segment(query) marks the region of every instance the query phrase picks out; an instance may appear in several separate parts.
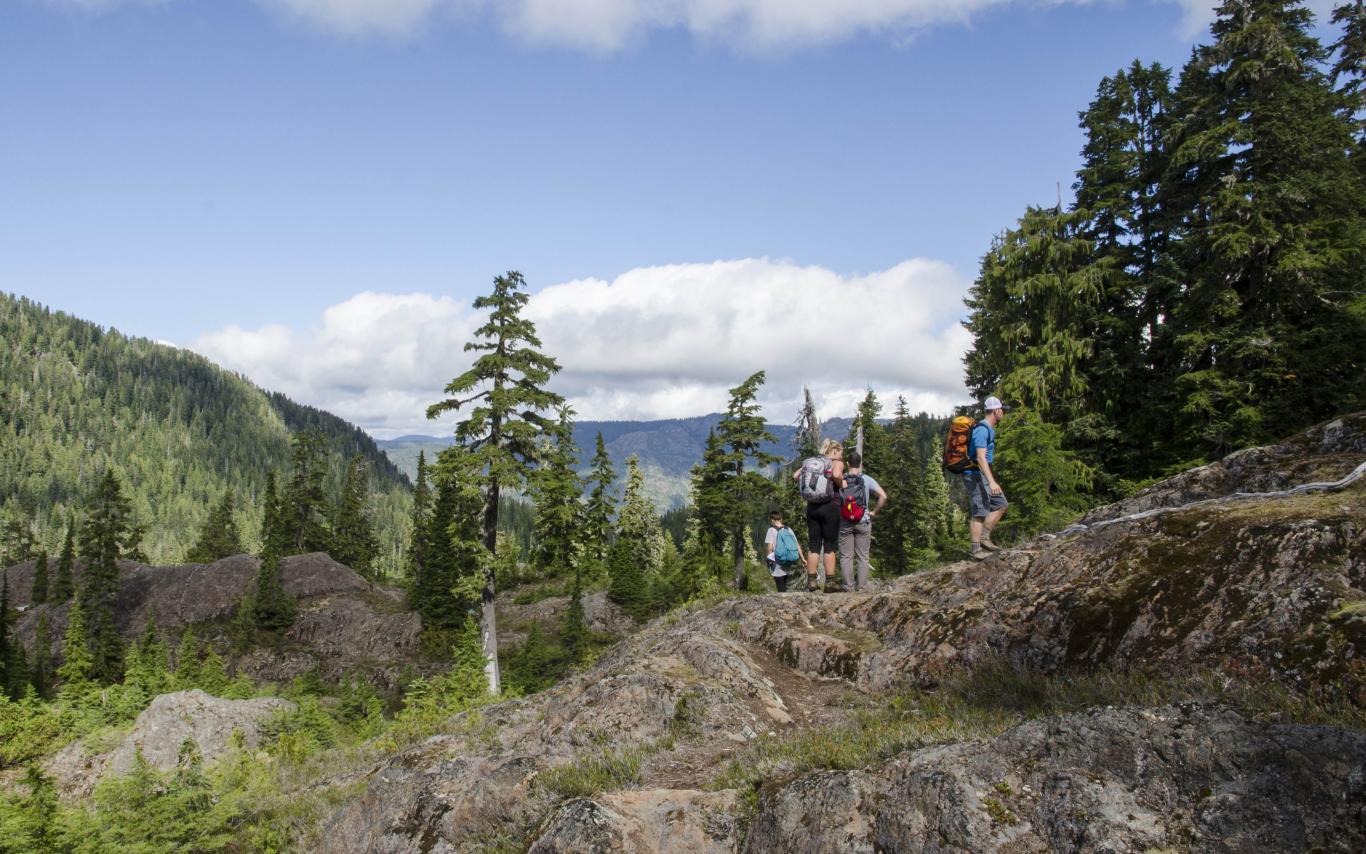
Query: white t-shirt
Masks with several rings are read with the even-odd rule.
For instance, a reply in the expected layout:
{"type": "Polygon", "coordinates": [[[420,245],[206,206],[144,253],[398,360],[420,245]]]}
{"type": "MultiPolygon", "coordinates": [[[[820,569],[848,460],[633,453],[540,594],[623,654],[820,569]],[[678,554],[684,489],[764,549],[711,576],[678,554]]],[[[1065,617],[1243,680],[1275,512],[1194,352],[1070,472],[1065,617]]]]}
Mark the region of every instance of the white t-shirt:
{"type": "MultiPolygon", "coordinates": [[[[776,526],[771,526],[765,536],[766,552],[766,558],[773,555],[779,530],[776,526]]],[[[770,573],[774,577],[785,577],[788,573],[774,560],[769,562],[770,573]]]]}

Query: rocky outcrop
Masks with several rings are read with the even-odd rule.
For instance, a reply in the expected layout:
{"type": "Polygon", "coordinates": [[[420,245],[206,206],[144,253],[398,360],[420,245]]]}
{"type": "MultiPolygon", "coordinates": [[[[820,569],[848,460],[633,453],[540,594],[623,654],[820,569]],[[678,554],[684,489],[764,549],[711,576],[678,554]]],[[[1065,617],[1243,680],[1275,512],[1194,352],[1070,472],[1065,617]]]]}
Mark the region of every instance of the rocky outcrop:
{"type": "MultiPolygon", "coordinates": [[[[515,594],[505,591],[498,596],[499,649],[516,647],[525,642],[527,630],[535,623],[545,633],[558,632],[564,623],[570,600],[568,596],[552,596],[524,605],[517,604],[515,594]]],[[[633,618],[607,599],[606,592],[597,592],[583,596],[582,601],[586,626],[592,631],[620,638],[637,632],[641,627],[633,618]]]]}
{"type": "Polygon", "coordinates": [[[65,795],[86,796],[105,775],[125,775],[133,768],[138,752],[155,770],[168,771],[177,767],[186,740],[194,742],[206,766],[227,754],[239,737],[244,748],[255,748],[260,742],[263,725],[277,713],[294,708],[293,702],[278,698],[235,700],[218,698],[196,689],[157,696],[137,718],[131,731],[111,751],[90,755],[84,742],[73,742],[46,762],[45,769],[65,795]]]}
{"type": "MultiPolygon", "coordinates": [[[[946,676],[1001,657],[1034,671],[1061,673],[1097,667],[1184,672],[1194,667],[1221,670],[1232,679],[1273,680],[1299,691],[1366,703],[1366,619],[1353,604],[1366,601],[1366,481],[1345,490],[1204,505],[1032,544],[990,559],[903,578],[880,592],[834,595],[789,594],[738,598],[698,611],[670,614],[607,652],[593,668],[540,695],[458,718],[440,735],[372,768],[368,788],[327,822],[324,851],[456,851],[508,839],[550,850],[667,850],[669,817],[686,815],[695,791],[715,780],[723,763],[760,734],[841,725],[849,690],[874,697],[909,685],[932,686],[946,676]],[[563,804],[547,782],[549,770],[591,766],[605,755],[638,760],[638,773],[611,786],[627,790],[563,804]]],[[[1187,707],[1152,710],[1102,710],[1023,725],[995,740],[909,752],[878,768],[811,775],[767,787],[745,850],[1210,850],[1352,850],[1359,846],[1366,775],[1362,736],[1341,730],[1252,723],[1227,710],[1187,707]]],[[[725,850],[727,836],[680,827],[678,838],[725,850]]]]}
{"type": "MultiPolygon", "coordinates": [[[[421,624],[417,614],[403,610],[401,596],[372,584],[322,552],[285,558],[281,562],[282,584],[300,603],[299,619],[284,634],[279,648],[253,651],[232,662],[235,668],[257,678],[281,683],[315,670],[331,681],[362,674],[382,690],[395,690],[405,668],[423,669],[419,640],[421,624]]],[[[194,624],[204,637],[226,650],[225,628],[245,595],[254,589],[259,560],[249,555],[239,555],[211,563],[161,568],[120,560],[120,589],[115,616],[126,639],[137,638],[152,615],[162,635],[173,644],[185,627],[194,624]]],[[[69,604],[30,606],[32,562],[9,568],[6,573],[14,602],[23,608],[15,633],[31,650],[39,613],[48,614],[54,657],[60,658],[69,604]]]]}
{"type": "Polygon", "coordinates": [[[871,769],[814,773],[766,790],[742,850],[749,852],[1010,851],[1105,852],[1207,851],[1234,852],[1366,851],[1366,734],[1321,727],[1253,723],[1226,709],[1184,706],[1149,709],[1103,709],[1027,723],[993,739],[916,750],[871,769]]]}

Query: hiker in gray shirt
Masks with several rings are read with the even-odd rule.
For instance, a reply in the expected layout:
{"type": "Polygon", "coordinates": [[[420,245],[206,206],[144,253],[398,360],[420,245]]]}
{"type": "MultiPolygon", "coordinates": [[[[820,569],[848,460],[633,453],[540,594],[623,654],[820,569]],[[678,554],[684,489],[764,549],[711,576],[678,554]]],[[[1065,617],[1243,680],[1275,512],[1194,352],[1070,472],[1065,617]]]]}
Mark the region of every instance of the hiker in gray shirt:
{"type": "Polygon", "coordinates": [[[862,472],[861,467],[862,460],[858,452],[850,452],[847,457],[848,468],[844,476],[844,486],[840,493],[841,521],[839,536],[839,558],[844,590],[860,591],[867,588],[870,569],[871,530],[873,518],[883,507],[887,500],[887,493],[873,477],[862,472]],[[873,495],[877,496],[876,506],[870,506],[873,495]]]}

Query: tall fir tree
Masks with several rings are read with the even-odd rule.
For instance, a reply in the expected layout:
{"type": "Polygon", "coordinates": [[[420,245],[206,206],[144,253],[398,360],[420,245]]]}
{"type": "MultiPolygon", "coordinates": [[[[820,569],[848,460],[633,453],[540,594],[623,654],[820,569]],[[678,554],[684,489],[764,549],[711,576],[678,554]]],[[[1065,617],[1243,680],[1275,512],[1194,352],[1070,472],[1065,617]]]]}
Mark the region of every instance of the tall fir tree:
{"type": "Polygon", "coordinates": [[[0,567],[7,567],[27,561],[32,557],[35,545],[32,514],[19,500],[11,496],[0,507],[0,567]]]}
{"type": "Polygon", "coordinates": [[[73,573],[75,557],[75,534],[77,526],[75,520],[71,518],[68,522],[62,550],[59,556],[56,575],[51,588],[49,599],[53,604],[60,604],[69,600],[75,592],[73,573]]]}
{"type": "Polygon", "coordinates": [[[868,389],[864,398],[858,407],[845,442],[845,452],[856,449],[856,440],[861,428],[863,435],[863,445],[862,458],[863,468],[876,477],[882,472],[887,472],[891,462],[891,445],[885,429],[878,421],[883,408],[873,389],[868,389]]]}
{"type": "Polygon", "coordinates": [[[1352,0],[1335,7],[1331,17],[1332,22],[1341,28],[1339,39],[1333,44],[1332,80],[1344,101],[1344,111],[1355,128],[1358,158],[1366,144],[1366,0],[1352,0]]]}
{"type": "Polygon", "coordinates": [[[13,616],[9,601],[9,589],[7,572],[0,568],[0,694],[16,696],[9,691],[12,682],[16,680],[16,674],[12,672],[14,668],[14,648],[18,641],[11,638],[11,627],[13,616]]]}
{"type": "Polygon", "coordinates": [[[357,455],[348,462],[338,503],[331,520],[332,544],[329,552],[334,559],[351,568],[365,578],[375,578],[374,563],[379,546],[367,506],[369,491],[365,456],[357,455]]]}
{"type": "Polygon", "coordinates": [[[725,447],[716,430],[712,429],[708,434],[701,461],[691,469],[691,487],[693,510],[693,519],[697,525],[699,544],[707,551],[719,554],[724,545],[728,519],[728,507],[724,487],[726,477],[725,466],[725,447]]]}
{"type": "Polygon", "coordinates": [[[234,626],[235,641],[238,648],[243,650],[250,646],[257,628],[278,630],[291,626],[297,615],[297,603],[284,589],[281,576],[280,562],[282,555],[295,540],[290,530],[284,500],[276,491],[276,481],[273,473],[268,473],[263,495],[262,546],[255,587],[242,598],[234,626]]]}
{"type": "Polygon", "coordinates": [[[595,453],[591,460],[588,482],[592,484],[584,516],[585,535],[584,542],[588,556],[597,566],[605,566],[612,530],[615,508],[612,496],[612,490],[616,475],[606,448],[602,434],[599,430],[596,437],[595,453]]]}
{"type": "MultiPolygon", "coordinates": [[[[489,309],[488,321],[474,332],[477,339],[466,344],[464,349],[481,353],[469,370],[453,379],[444,390],[450,397],[427,408],[428,417],[434,419],[448,412],[466,412],[455,431],[456,442],[469,450],[486,482],[482,542],[489,555],[496,555],[501,490],[524,487],[537,457],[538,444],[554,423],[542,413],[564,404],[563,398],[545,388],[559,367],[554,359],[534,349],[542,346],[531,320],[521,316],[528,300],[522,274],[511,271],[494,279],[493,293],[474,300],[475,310],[489,309]]],[[[500,689],[497,649],[494,576],[490,565],[486,577],[481,614],[481,630],[490,692],[496,695],[500,689]]]]}
{"type": "Polygon", "coordinates": [[[716,434],[723,451],[715,461],[719,478],[716,488],[724,507],[723,526],[734,564],[734,581],[737,589],[747,589],[747,578],[745,549],[752,521],[763,513],[776,496],[774,484],[762,471],[779,462],[779,458],[763,449],[777,440],[767,429],[756,399],[766,375],[760,370],[731,390],[727,409],[716,428],[716,434]]]}
{"type": "Polygon", "coordinates": [[[132,507],[112,469],[106,469],[90,501],[80,536],[80,552],[84,567],[80,598],[86,624],[87,641],[93,661],[92,678],[105,683],[117,681],[122,677],[123,642],[118,630],[115,609],[119,588],[118,559],[133,559],[138,553],[138,542],[143,532],[133,517],[132,507]]]}
{"type": "Polygon", "coordinates": [[[62,653],[63,661],[57,670],[58,677],[66,687],[73,691],[82,690],[94,677],[95,660],[90,651],[84,610],[78,600],[70,606],[67,617],[67,625],[63,636],[62,653]]]}
{"type": "Polygon", "coordinates": [[[420,589],[429,551],[428,528],[432,500],[424,451],[419,451],[413,495],[413,505],[410,520],[410,531],[407,568],[410,601],[414,599],[414,592],[420,589]]]}
{"type": "Polygon", "coordinates": [[[618,517],[616,540],[608,556],[609,581],[608,597],[638,619],[643,619],[649,607],[649,590],[663,558],[664,536],[653,504],[646,495],[644,479],[636,455],[627,459],[626,485],[618,517]]]}
{"type": "Polygon", "coordinates": [[[491,556],[482,542],[485,495],[480,487],[478,462],[466,448],[457,444],[442,451],[430,472],[434,489],[434,496],[425,539],[427,552],[422,575],[416,588],[416,605],[425,627],[455,631],[463,626],[471,608],[479,607],[480,603],[468,600],[462,591],[468,586],[461,582],[471,576],[481,577],[492,570],[491,556]]]}
{"type": "Polygon", "coordinates": [[[882,574],[901,576],[918,563],[912,558],[922,545],[917,535],[916,514],[922,511],[923,499],[923,461],[918,449],[918,438],[911,422],[906,400],[902,396],[898,400],[891,427],[887,430],[888,460],[880,469],[871,472],[892,497],[884,511],[878,515],[876,535],[872,543],[872,563],[882,574]]]}
{"type": "Polygon", "coordinates": [[[279,498],[279,516],[283,547],[280,556],[331,550],[332,536],[328,524],[324,480],[327,472],[328,442],[325,436],[318,430],[305,430],[293,436],[290,477],[279,498]]]}
{"type": "Polygon", "coordinates": [[[1173,251],[1186,281],[1171,319],[1175,384],[1175,442],[1189,454],[1208,457],[1285,434],[1296,426],[1366,405],[1360,342],[1366,330],[1366,318],[1348,309],[1357,294],[1363,245],[1362,174],[1350,158],[1355,142],[1342,95],[1334,91],[1324,67],[1328,55],[1312,33],[1310,12],[1294,0],[1224,0],[1211,27],[1214,43],[1198,47],[1181,75],[1168,147],[1172,158],[1160,200],[1178,238],[1173,251]]]}
{"type": "Polygon", "coordinates": [[[581,586],[578,555],[581,533],[584,529],[585,508],[582,502],[582,482],[573,468],[579,452],[573,443],[572,408],[562,406],[551,439],[543,453],[541,463],[531,479],[532,493],[536,509],[535,528],[536,545],[535,562],[541,573],[573,578],[575,589],[581,586]]]}
{"type": "Polygon", "coordinates": [[[47,600],[49,593],[49,578],[47,553],[40,549],[35,558],[35,566],[30,598],[32,605],[44,604],[47,600]]]}
{"type": "Polygon", "coordinates": [[[209,563],[244,552],[240,531],[235,520],[235,504],[232,492],[228,489],[207,518],[201,529],[196,542],[187,554],[185,560],[190,563],[209,563]]]}

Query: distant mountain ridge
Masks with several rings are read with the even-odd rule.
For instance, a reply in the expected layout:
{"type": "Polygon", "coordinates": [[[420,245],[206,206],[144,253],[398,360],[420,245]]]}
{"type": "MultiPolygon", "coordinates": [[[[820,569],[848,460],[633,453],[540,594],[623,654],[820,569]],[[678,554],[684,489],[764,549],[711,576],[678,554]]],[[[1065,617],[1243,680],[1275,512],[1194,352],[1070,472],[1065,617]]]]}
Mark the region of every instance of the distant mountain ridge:
{"type": "MultiPolygon", "coordinates": [[[[691,468],[701,460],[709,433],[723,417],[719,412],[695,417],[641,421],[584,421],[575,423],[574,440],[580,452],[579,467],[585,469],[594,452],[597,434],[601,432],[608,452],[619,477],[624,473],[627,458],[633,454],[639,457],[646,479],[646,491],[661,509],[681,506],[688,501],[691,468]]],[[[377,445],[410,479],[415,477],[418,451],[425,451],[429,460],[454,441],[451,437],[409,435],[388,440],[378,440],[377,445]]],[[[794,425],[770,424],[766,426],[778,441],[766,445],[764,450],[786,460],[794,458],[793,439],[797,430],[794,425]]],[[[823,423],[824,435],[843,440],[852,426],[853,418],[832,418],[823,423]]]]}

